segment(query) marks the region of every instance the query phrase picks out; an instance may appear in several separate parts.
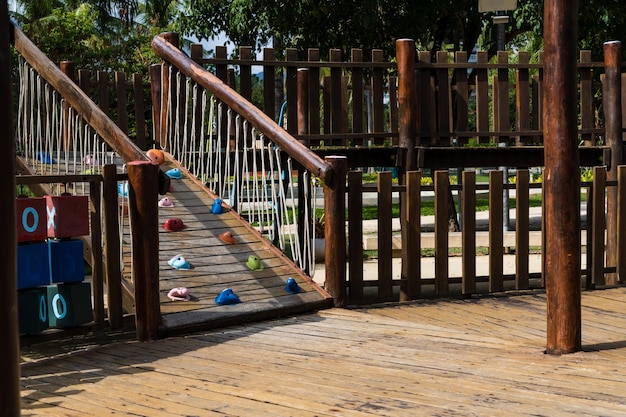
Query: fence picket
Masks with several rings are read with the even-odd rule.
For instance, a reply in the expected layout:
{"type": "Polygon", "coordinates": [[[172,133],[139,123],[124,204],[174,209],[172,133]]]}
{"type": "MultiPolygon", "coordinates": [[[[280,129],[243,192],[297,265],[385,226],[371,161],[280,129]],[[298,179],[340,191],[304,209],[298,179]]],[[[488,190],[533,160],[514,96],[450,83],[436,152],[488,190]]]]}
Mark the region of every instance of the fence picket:
{"type": "Polygon", "coordinates": [[[494,170],[489,172],[489,292],[497,292],[503,290],[503,190],[503,172],[499,170],[494,170]]]}
{"type": "Polygon", "coordinates": [[[476,292],[476,176],[475,171],[469,171],[467,170],[462,172],[462,182],[463,186],[461,196],[461,204],[463,216],[462,239],[462,294],[466,296],[476,292]]]}
{"type": "Polygon", "coordinates": [[[529,170],[518,169],[516,177],[516,223],[515,227],[516,235],[516,248],[515,252],[516,258],[516,289],[521,290],[529,288],[529,170]]]}
{"type": "Polygon", "coordinates": [[[363,238],[363,201],[362,194],[363,192],[362,171],[350,171],[348,174],[348,243],[349,275],[349,298],[357,300],[363,298],[363,238]]]}
{"type": "Polygon", "coordinates": [[[592,251],[593,262],[591,268],[591,278],[593,286],[602,286],[606,284],[604,273],[604,263],[605,237],[604,233],[605,229],[605,203],[606,171],[606,167],[594,167],[592,199],[592,228],[593,242],[592,251]]]}
{"type": "Polygon", "coordinates": [[[411,300],[421,297],[421,186],[421,172],[417,171],[411,171],[406,173],[406,189],[405,193],[406,209],[406,221],[403,225],[405,231],[402,242],[407,244],[403,246],[402,257],[404,277],[401,285],[400,296],[400,300],[411,300]]]}
{"type": "Polygon", "coordinates": [[[434,177],[435,199],[435,291],[436,295],[447,295],[449,291],[449,271],[448,264],[449,236],[448,238],[449,229],[448,196],[450,192],[449,176],[447,171],[436,171],[434,177]]]}
{"type": "Polygon", "coordinates": [[[379,298],[386,299],[393,296],[392,269],[392,177],[391,172],[386,171],[378,173],[378,240],[378,292],[379,298]]]}

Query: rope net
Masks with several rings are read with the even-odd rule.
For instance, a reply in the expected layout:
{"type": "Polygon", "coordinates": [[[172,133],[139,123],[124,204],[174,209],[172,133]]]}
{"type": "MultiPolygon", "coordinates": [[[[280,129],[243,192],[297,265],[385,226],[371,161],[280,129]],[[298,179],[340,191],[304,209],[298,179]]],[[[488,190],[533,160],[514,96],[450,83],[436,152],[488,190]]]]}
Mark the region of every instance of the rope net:
{"type": "Polygon", "coordinates": [[[160,129],[162,136],[159,142],[161,149],[168,152],[192,174],[203,182],[209,190],[229,205],[287,255],[302,269],[312,274],[315,264],[313,242],[314,236],[312,217],[317,196],[311,191],[313,178],[309,172],[294,169],[294,163],[290,157],[247,121],[186,76],[165,66],[161,102],[166,115],[160,129]]]}
{"type": "MultiPolygon", "coordinates": [[[[20,56],[18,63],[18,95],[15,132],[16,153],[35,175],[45,175],[102,174],[102,167],[106,164],[116,164],[119,173],[124,172],[125,168],[123,160],[118,156],[69,103],[65,100],[20,56]]],[[[120,261],[122,272],[130,266],[124,264],[124,255],[131,251],[130,245],[123,242],[131,242],[129,220],[127,214],[128,182],[124,181],[118,184],[120,210],[118,220],[121,252],[120,261]]],[[[53,194],[69,193],[75,195],[89,195],[89,183],[82,182],[77,184],[69,183],[63,184],[57,183],[47,184],[53,194]]],[[[100,213],[105,212],[101,202],[100,213]]]]}

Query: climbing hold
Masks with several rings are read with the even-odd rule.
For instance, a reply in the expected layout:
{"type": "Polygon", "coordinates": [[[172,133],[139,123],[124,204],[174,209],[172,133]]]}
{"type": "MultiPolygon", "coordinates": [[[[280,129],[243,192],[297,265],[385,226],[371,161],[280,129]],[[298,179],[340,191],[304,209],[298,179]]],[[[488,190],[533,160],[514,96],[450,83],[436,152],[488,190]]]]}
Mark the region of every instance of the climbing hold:
{"type": "Polygon", "coordinates": [[[117,186],[118,191],[118,195],[124,197],[128,197],[128,191],[129,187],[128,182],[124,182],[122,183],[118,183],[117,186]]]}
{"type": "Polygon", "coordinates": [[[56,163],[50,154],[49,154],[45,152],[37,152],[36,155],[36,159],[44,164],[49,164],[56,163]]]}
{"type": "Polygon", "coordinates": [[[212,213],[215,214],[220,214],[223,212],[222,205],[222,201],[220,198],[216,198],[213,203],[212,208],[212,213]]]}
{"type": "Polygon", "coordinates": [[[250,255],[247,260],[246,265],[249,269],[254,270],[262,270],[263,266],[261,262],[258,257],[254,255],[250,255]]]}
{"type": "Polygon", "coordinates": [[[299,293],[301,291],[301,287],[299,286],[294,278],[291,277],[287,279],[287,283],[286,284],[285,289],[288,293],[295,294],[299,293]]]}
{"type": "Polygon", "coordinates": [[[163,151],[156,149],[151,149],[146,152],[147,156],[154,162],[160,165],[164,164],[165,162],[165,156],[163,152],[163,151]]]}
{"type": "Polygon", "coordinates": [[[181,179],[183,176],[181,170],[178,168],[174,168],[167,171],[166,170],[166,174],[169,178],[176,179],[181,179]]]}
{"type": "Polygon", "coordinates": [[[236,244],[237,242],[234,237],[232,233],[233,232],[227,231],[217,236],[224,243],[229,245],[236,244]]]}
{"type": "Polygon", "coordinates": [[[191,269],[191,265],[186,260],[183,256],[179,254],[171,258],[168,262],[169,265],[176,269],[183,270],[187,270],[191,269]]]}
{"type": "Polygon", "coordinates": [[[183,287],[178,287],[170,290],[167,295],[172,301],[188,301],[192,298],[191,297],[187,288],[183,287]]]}
{"type": "Polygon", "coordinates": [[[214,302],[218,305],[227,305],[241,303],[239,298],[230,288],[226,288],[217,295],[214,302]]]}
{"type": "Polygon", "coordinates": [[[170,218],[166,219],[163,225],[163,229],[170,231],[178,231],[182,230],[187,227],[185,226],[181,218],[170,218]]]}
{"type": "Polygon", "coordinates": [[[85,165],[93,166],[97,166],[98,165],[98,161],[95,157],[95,156],[91,154],[87,154],[86,156],[85,154],[84,161],[85,165]]]}
{"type": "Polygon", "coordinates": [[[167,197],[163,197],[165,198],[160,199],[158,203],[158,206],[161,207],[173,207],[174,205],[171,200],[167,197]]]}

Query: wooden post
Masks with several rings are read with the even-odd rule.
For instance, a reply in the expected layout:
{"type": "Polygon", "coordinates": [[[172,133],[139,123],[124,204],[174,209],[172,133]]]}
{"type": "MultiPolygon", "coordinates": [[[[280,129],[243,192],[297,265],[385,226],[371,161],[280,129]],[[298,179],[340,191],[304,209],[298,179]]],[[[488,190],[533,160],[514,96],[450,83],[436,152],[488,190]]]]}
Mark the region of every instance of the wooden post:
{"type": "MultiPolygon", "coordinates": [[[[605,122],[605,129],[607,145],[611,148],[611,160],[607,175],[607,181],[617,181],[617,168],[622,162],[622,129],[621,88],[621,67],[620,63],[621,53],[621,44],[618,40],[604,43],[604,54],[605,72],[603,86],[603,106],[605,122]]],[[[609,267],[617,265],[617,187],[608,187],[607,193],[606,231],[607,235],[606,248],[606,265],[609,267]]],[[[618,285],[617,273],[606,274],[606,285],[618,285]]]]}
{"type": "Polygon", "coordinates": [[[122,328],[123,322],[122,295],[121,281],[120,246],[118,212],[119,208],[118,203],[117,175],[116,166],[112,164],[104,165],[103,172],[104,181],[103,186],[105,251],[106,267],[106,282],[108,313],[109,322],[112,329],[122,328]]]}
{"type": "MultiPolygon", "coordinates": [[[[416,52],[414,40],[409,39],[397,39],[396,44],[396,51],[398,66],[398,120],[399,144],[405,155],[400,172],[400,184],[407,184],[406,173],[417,170],[417,160],[415,147],[417,142],[417,97],[415,68],[416,52]]],[[[409,276],[416,272],[414,265],[415,261],[411,259],[413,252],[408,250],[410,242],[415,240],[409,234],[414,232],[413,226],[408,224],[408,216],[406,212],[409,198],[408,193],[400,193],[401,221],[402,260],[401,275],[401,289],[400,296],[401,302],[410,299],[407,283],[416,278],[409,276]]],[[[418,195],[413,199],[420,199],[418,195]]],[[[411,291],[415,291],[413,286],[411,291]]]]}
{"type": "Polygon", "coordinates": [[[544,173],[546,246],[545,272],[547,309],[547,341],[546,352],[550,354],[564,354],[581,350],[581,287],[580,212],[580,185],[579,158],[577,142],[577,55],[576,50],[578,7],[578,0],[545,0],[544,5],[544,67],[543,116],[545,159],[545,169],[544,173]]]}
{"type": "Polygon", "coordinates": [[[135,291],[136,321],[137,337],[139,341],[150,341],[158,338],[161,321],[159,291],[159,245],[158,222],[158,165],[151,162],[141,161],[135,161],[128,164],[129,189],[129,206],[133,253],[132,266],[132,273],[135,291]]]}
{"type": "Polygon", "coordinates": [[[343,156],[329,156],[324,159],[331,167],[332,181],[324,183],[325,232],[325,273],[326,279],[325,288],[333,298],[335,307],[340,307],[344,305],[346,293],[346,244],[345,221],[345,197],[346,187],[345,182],[347,171],[347,158],[343,156]]]}
{"type": "Polygon", "coordinates": [[[20,371],[19,364],[20,360],[16,281],[17,232],[15,222],[11,220],[15,218],[15,155],[11,101],[11,88],[10,41],[9,37],[10,31],[7,2],[0,2],[0,96],[4,97],[2,111],[0,111],[0,123],[3,127],[6,140],[1,140],[0,165],[0,199],[5,203],[0,205],[0,216],[4,219],[8,219],[3,228],[3,236],[0,252],[0,279],[2,283],[2,291],[0,291],[0,355],[0,374],[3,380],[3,387],[0,391],[0,403],[2,407],[2,416],[20,416],[20,371]]]}

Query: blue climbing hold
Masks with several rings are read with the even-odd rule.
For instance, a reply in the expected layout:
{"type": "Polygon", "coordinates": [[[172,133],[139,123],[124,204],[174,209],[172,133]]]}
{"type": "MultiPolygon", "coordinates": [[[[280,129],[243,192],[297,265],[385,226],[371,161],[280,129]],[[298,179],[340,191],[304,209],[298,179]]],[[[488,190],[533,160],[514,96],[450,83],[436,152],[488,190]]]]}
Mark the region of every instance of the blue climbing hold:
{"type": "Polygon", "coordinates": [[[214,302],[218,305],[228,305],[241,303],[239,298],[230,288],[226,288],[217,295],[214,302]]]}
{"type": "Polygon", "coordinates": [[[122,196],[123,197],[128,197],[128,186],[129,188],[128,182],[123,182],[125,183],[118,183],[117,185],[118,191],[118,195],[122,196]]]}
{"type": "Polygon", "coordinates": [[[301,291],[301,287],[299,286],[294,278],[291,277],[287,279],[287,282],[285,288],[286,291],[291,294],[296,294],[300,292],[301,291]]]}
{"type": "Polygon", "coordinates": [[[169,178],[176,179],[181,179],[183,176],[181,170],[178,168],[174,168],[167,171],[166,170],[166,174],[169,178]]]}
{"type": "Polygon", "coordinates": [[[176,269],[183,270],[187,270],[191,269],[191,266],[187,260],[181,255],[176,255],[168,261],[169,265],[176,269]]]}
{"type": "Polygon", "coordinates": [[[220,214],[223,212],[222,207],[222,201],[220,198],[216,198],[213,203],[212,206],[212,210],[211,210],[213,214],[220,214]]]}
{"type": "Polygon", "coordinates": [[[49,153],[43,152],[42,153],[41,151],[36,153],[36,159],[41,162],[45,164],[51,164],[56,162],[54,160],[49,153]]]}

